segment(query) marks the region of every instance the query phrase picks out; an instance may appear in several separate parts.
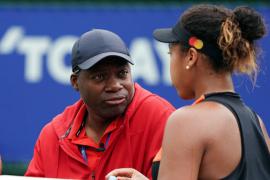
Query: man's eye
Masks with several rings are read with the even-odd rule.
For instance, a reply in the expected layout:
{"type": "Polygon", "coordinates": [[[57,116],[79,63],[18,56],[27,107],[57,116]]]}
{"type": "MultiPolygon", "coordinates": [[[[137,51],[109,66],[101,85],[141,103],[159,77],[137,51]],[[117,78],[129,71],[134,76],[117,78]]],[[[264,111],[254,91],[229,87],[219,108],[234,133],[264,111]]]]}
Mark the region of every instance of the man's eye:
{"type": "Polygon", "coordinates": [[[122,72],[121,70],[119,74],[120,76],[121,77],[126,77],[127,76],[129,72],[126,70],[122,70],[122,72]]]}
{"type": "Polygon", "coordinates": [[[99,74],[92,76],[92,79],[97,80],[99,81],[104,79],[104,75],[102,74],[99,74]]]}

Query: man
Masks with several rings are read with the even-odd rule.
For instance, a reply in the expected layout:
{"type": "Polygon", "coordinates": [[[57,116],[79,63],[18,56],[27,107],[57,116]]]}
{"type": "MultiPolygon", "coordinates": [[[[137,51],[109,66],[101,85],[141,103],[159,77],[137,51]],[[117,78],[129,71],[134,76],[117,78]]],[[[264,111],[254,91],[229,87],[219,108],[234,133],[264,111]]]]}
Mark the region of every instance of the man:
{"type": "Polygon", "coordinates": [[[68,107],[60,114],[44,127],[36,143],[32,160],[25,175],[34,176],[85,179],[104,179],[106,174],[112,170],[118,168],[127,167],[134,168],[141,172],[147,177],[151,178],[151,167],[152,161],[155,155],[160,148],[165,124],[168,117],[175,109],[165,100],[158,96],[151,93],[132,81],[130,66],[133,62],[129,54],[127,47],[119,36],[107,30],[95,29],[82,35],[75,43],[72,50],[72,68],[71,83],[74,89],[80,93],[81,99],[74,104],[68,107]]]}

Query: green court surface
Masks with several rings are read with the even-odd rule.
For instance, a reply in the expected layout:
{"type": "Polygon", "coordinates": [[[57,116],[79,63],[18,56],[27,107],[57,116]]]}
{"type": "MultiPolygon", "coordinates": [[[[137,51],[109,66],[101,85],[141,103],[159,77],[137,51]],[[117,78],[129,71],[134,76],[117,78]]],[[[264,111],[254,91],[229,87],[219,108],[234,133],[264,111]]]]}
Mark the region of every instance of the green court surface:
{"type": "Polygon", "coordinates": [[[22,162],[3,162],[3,166],[2,173],[4,175],[24,175],[25,172],[28,166],[28,163],[22,162]]]}

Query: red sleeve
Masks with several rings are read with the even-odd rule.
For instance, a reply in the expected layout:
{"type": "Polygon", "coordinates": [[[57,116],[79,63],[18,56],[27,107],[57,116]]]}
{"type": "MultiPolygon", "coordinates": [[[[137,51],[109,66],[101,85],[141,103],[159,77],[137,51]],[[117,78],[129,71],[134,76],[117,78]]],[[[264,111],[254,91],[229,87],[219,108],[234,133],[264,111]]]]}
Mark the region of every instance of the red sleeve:
{"type": "Polygon", "coordinates": [[[42,130],[38,138],[34,148],[33,158],[32,159],[25,174],[25,176],[44,177],[52,176],[51,175],[54,171],[56,162],[55,164],[56,159],[58,159],[57,155],[58,154],[54,152],[57,151],[57,146],[58,138],[55,133],[53,127],[51,123],[48,123],[42,130]]]}
{"type": "Polygon", "coordinates": [[[40,139],[38,139],[35,145],[34,150],[34,154],[32,159],[25,174],[25,176],[32,176],[39,177],[43,177],[45,176],[44,173],[42,166],[42,159],[40,153],[40,139]]]}
{"type": "Polygon", "coordinates": [[[145,148],[144,157],[144,170],[145,176],[146,174],[149,179],[152,179],[152,163],[155,157],[161,148],[162,141],[165,127],[168,118],[175,109],[172,105],[165,100],[159,97],[154,95],[146,100],[142,105],[140,110],[141,110],[140,114],[144,114],[144,117],[141,117],[146,120],[144,121],[143,126],[147,126],[147,128],[146,141],[147,147],[145,148]]]}
{"type": "MultiPolygon", "coordinates": [[[[159,115],[160,116],[155,118],[162,118],[154,125],[153,125],[155,128],[152,136],[150,136],[149,141],[149,146],[152,146],[149,156],[150,158],[148,162],[150,162],[149,166],[150,166],[148,171],[147,173],[147,177],[152,180],[152,165],[155,158],[157,158],[158,155],[160,150],[161,150],[162,141],[165,127],[167,120],[170,115],[174,110],[175,109],[168,108],[166,109],[158,111],[161,112],[163,111],[163,114],[159,114],[159,115]]],[[[157,115],[158,116],[158,112],[157,115]]]]}

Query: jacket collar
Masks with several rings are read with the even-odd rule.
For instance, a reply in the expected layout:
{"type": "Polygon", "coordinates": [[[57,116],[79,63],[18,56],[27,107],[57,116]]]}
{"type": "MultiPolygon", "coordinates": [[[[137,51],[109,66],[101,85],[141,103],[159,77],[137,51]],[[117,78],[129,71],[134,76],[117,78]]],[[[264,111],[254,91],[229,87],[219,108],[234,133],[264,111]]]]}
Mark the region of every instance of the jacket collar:
{"type": "MultiPolygon", "coordinates": [[[[72,130],[72,125],[75,119],[79,118],[83,119],[83,117],[77,117],[86,113],[81,113],[86,111],[86,106],[83,101],[84,100],[80,99],[72,105],[67,107],[63,112],[54,118],[51,122],[59,139],[61,139],[67,137],[72,130]]],[[[124,126],[129,126],[129,123],[130,119],[136,111],[137,108],[141,106],[139,105],[144,102],[145,99],[153,94],[146,90],[142,88],[139,84],[135,83],[134,85],[135,87],[135,91],[134,96],[131,102],[128,106],[123,116],[124,118],[124,126]]]]}

